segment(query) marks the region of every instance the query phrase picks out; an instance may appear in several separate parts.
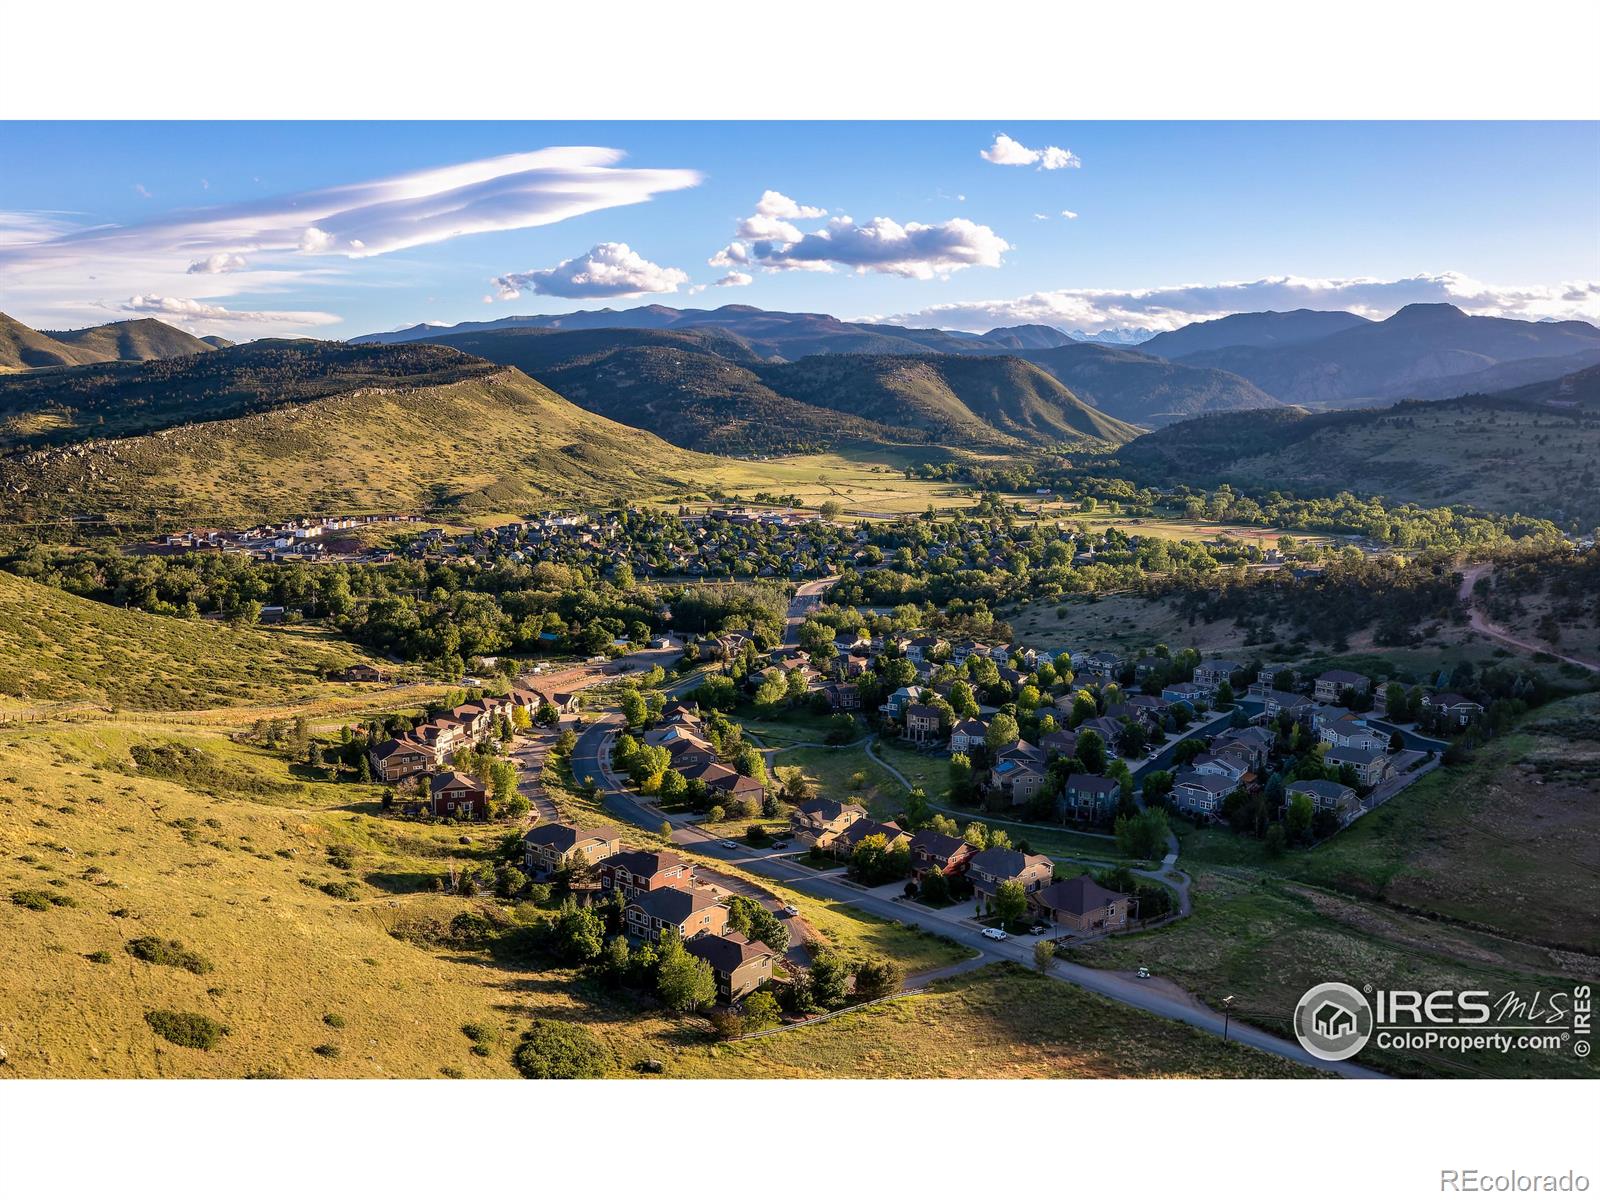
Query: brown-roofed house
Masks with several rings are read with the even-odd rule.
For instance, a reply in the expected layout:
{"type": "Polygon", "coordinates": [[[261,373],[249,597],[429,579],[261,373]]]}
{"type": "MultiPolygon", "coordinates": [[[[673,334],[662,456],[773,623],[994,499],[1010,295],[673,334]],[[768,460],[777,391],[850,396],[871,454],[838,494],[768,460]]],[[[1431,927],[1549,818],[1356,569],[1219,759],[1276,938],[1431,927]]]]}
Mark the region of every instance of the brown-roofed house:
{"type": "Polygon", "coordinates": [[[1048,920],[1078,932],[1121,929],[1126,927],[1130,918],[1132,898],[1125,894],[1106,889],[1086,873],[1075,878],[1050,884],[1030,895],[1030,904],[1048,920]]]}
{"type": "Polygon", "coordinates": [[[433,775],[430,787],[431,806],[434,817],[449,817],[461,820],[484,820],[488,817],[486,792],[482,784],[472,777],[460,772],[452,771],[433,775]]]}
{"type": "Polygon", "coordinates": [[[603,891],[620,891],[625,899],[632,899],[637,893],[667,886],[687,886],[692,880],[692,864],[671,850],[630,849],[621,851],[600,863],[600,880],[603,891]]]}
{"type": "Polygon", "coordinates": [[[733,1003],[756,990],[771,977],[774,952],[762,942],[750,939],[734,930],[716,934],[700,934],[684,944],[686,949],[709,963],[716,981],[719,1000],[723,1003],[733,1003]]]}
{"type": "Polygon", "coordinates": [[[855,821],[866,816],[866,811],[862,806],[823,799],[819,799],[795,806],[790,815],[791,830],[803,844],[821,850],[828,850],[839,835],[855,821]]]}
{"type": "Polygon", "coordinates": [[[962,838],[925,829],[913,835],[910,846],[912,876],[919,881],[928,874],[938,873],[950,876],[962,873],[967,863],[977,852],[976,848],[962,838]]]}
{"type": "Polygon", "coordinates": [[[968,860],[966,873],[974,888],[975,895],[982,902],[991,901],[1001,883],[1018,881],[1029,894],[1048,884],[1053,874],[1053,862],[1048,856],[1031,854],[1008,848],[990,848],[976,854],[968,860]]]}
{"type": "Polygon", "coordinates": [[[554,873],[564,868],[576,854],[581,854],[589,864],[596,864],[617,854],[621,844],[617,831],[608,827],[582,828],[562,823],[538,825],[524,836],[525,861],[530,872],[538,874],[554,873]]]}
{"type": "Polygon", "coordinates": [[[685,942],[701,934],[721,934],[726,928],[728,911],[716,893],[701,888],[669,886],[637,893],[629,902],[624,911],[624,922],[629,935],[642,940],[658,941],[666,929],[674,929],[685,942]]]}

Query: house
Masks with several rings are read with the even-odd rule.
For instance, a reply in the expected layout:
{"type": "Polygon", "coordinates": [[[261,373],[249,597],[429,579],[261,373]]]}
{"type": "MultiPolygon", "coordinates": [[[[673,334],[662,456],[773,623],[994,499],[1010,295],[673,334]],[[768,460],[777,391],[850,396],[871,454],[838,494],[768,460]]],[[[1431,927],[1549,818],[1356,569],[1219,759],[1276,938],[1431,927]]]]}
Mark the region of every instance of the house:
{"type": "Polygon", "coordinates": [[[1008,798],[1013,805],[1024,804],[1038,793],[1044,782],[1045,757],[1041,749],[1020,739],[997,751],[990,775],[990,787],[1008,798]]]}
{"type": "Polygon", "coordinates": [[[1113,651],[1102,650],[1091,652],[1073,660],[1077,669],[1113,677],[1119,675],[1129,663],[1125,657],[1113,651]]]}
{"type": "Polygon", "coordinates": [[[685,949],[706,961],[711,967],[717,986],[718,998],[721,1003],[730,1004],[755,991],[772,976],[774,952],[762,942],[751,939],[735,931],[720,933],[703,933],[685,943],[685,949]]]}
{"type": "Polygon", "coordinates": [[[790,824],[796,838],[804,844],[819,850],[828,850],[840,834],[855,821],[866,816],[866,811],[862,806],[823,799],[818,799],[795,807],[790,813],[790,824]]]}
{"type": "Polygon", "coordinates": [[[1043,855],[1027,854],[1014,849],[994,847],[974,854],[967,862],[967,878],[972,882],[977,899],[981,902],[991,901],[1002,883],[1019,882],[1027,893],[1035,892],[1050,882],[1054,865],[1051,859],[1043,855]]]}
{"type": "Polygon", "coordinates": [[[949,652],[949,643],[945,638],[934,636],[921,636],[911,640],[904,651],[906,657],[915,663],[920,664],[939,657],[949,652]]]}
{"type": "Polygon", "coordinates": [[[968,861],[977,853],[977,849],[962,838],[924,829],[915,834],[910,843],[911,868],[913,877],[919,881],[931,872],[949,876],[963,873],[968,861]]]}
{"type": "Polygon", "coordinates": [[[1183,771],[1175,777],[1172,795],[1174,804],[1180,811],[1207,817],[1214,817],[1220,812],[1223,801],[1237,786],[1235,781],[1219,774],[1203,774],[1192,771],[1183,771]]]}
{"type": "Polygon", "coordinates": [[[1257,672],[1255,684],[1264,689],[1273,689],[1279,675],[1288,672],[1290,677],[1289,682],[1291,687],[1300,687],[1300,674],[1292,667],[1286,664],[1270,664],[1264,666],[1257,672]]]}
{"type": "Polygon", "coordinates": [[[749,802],[759,809],[765,798],[765,786],[758,781],[720,763],[709,762],[685,768],[681,772],[687,780],[696,780],[704,785],[709,796],[720,803],[732,801],[749,802]]]}
{"type": "Polygon", "coordinates": [[[905,710],[905,720],[907,737],[920,744],[937,739],[939,735],[942,715],[938,708],[920,703],[908,705],[905,710]]]}
{"type": "Polygon", "coordinates": [[[1211,748],[1214,753],[1235,755],[1246,760],[1251,770],[1259,771],[1265,767],[1275,741],[1271,734],[1256,725],[1243,728],[1226,730],[1219,733],[1212,739],[1211,748]]]}
{"type": "Polygon", "coordinates": [[[1324,764],[1338,768],[1351,767],[1360,787],[1374,787],[1388,777],[1393,767],[1385,749],[1362,749],[1333,746],[1324,754],[1324,764]]]}
{"type": "Polygon", "coordinates": [[[460,772],[450,771],[432,777],[430,788],[431,811],[435,817],[451,817],[457,819],[484,820],[488,817],[487,798],[483,785],[471,777],[460,772]]]}
{"type": "Polygon", "coordinates": [[[385,678],[384,674],[377,668],[369,664],[359,663],[345,668],[338,674],[338,679],[345,682],[383,682],[385,678]]]}
{"type": "Polygon", "coordinates": [[[667,886],[687,886],[692,882],[693,869],[691,864],[672,850],[622,850],[599,863],[600,881],[603,890],[620,892],[625,899],[631,899],[640,892],[667,886]]]}
{"type": "Polygon", "coordinates": [[[831,845],[832,852],[841,857],[847,857],[866,839],[873,836],[883,836],[886,851],[910,845],[911,834],[892,821],[882,823],[864,816],[858,818],[841,831],[831,845]]]}
{"type": "Polygon", "coordinates": [[[1120,798],[1120,784],[1115,780],[1104,776],[1074,773],[1068,776],[1063,796],[1063,805],[1067,816],[1077,820],[1107,820],[1115,810],[1120,798]]]}
{"type": "Polygon", "coordinates": [[[859,710],[861,706],[860,688],[854,683],[829,683],[822,689],[832,709],[845,712],[859,710]]]}
{"type": "Polygon", "coordinates": [[[1319,676],[1315,682],[1313,695],[1316,700],[1325,703],[1336,703],[1346,688],[1350,689],[1358,695],[1368,695],[1371,690],[1371,680],[1364,675],[1344,670],[1330,670],[1319,676]]]}
{"type": "Polygon", "coordinates": [[[907,686],[898,688],[888,696],[881,709],[893,722],[902,720],[905,709],[914,703],[918,703],[920,696],[920,691],[907,686]]]}
{"type": "Polygon", "coordinates": [[[1191,770],[1202,775],[1212,775],[1224,778],[1236,785],[1245,781],[1250,772],[1250,763],[1245,757],[1229,752],[1207,752],[1197,756],[1190,764],[1191,770]]]}
{"type": "Polygon", "coordinates": [[[658,941],[667,929],[674,929],[685,943],[702,934],[722,934],[726,928],[728,912],[717,894],[706,889],[668,885],[657,889],[637,893],[626,906],[623,914],[624,926],[631,937],[641,940],[658,941]]]}
{"type": "Polygon", "coordinates": [[[1294,781],[1287,786],[1285,791],[1286,807],[1300,795],[1306,795],[1312,802],[1314,810],[1337,812],[1346,822],[1359,812],[1360,805],[1355,791],[1342,783],[1319,779],[1294,781]]]}
{"type": "Polygon", "coordinates": [[[1129,922],[1133,900],[1129,895],[1105,888],[1096,882],[1090,874],[1085,873],[1072,879],[1052,883],[1029,896],[1029,904],[1047,921],[1081,933],[1125,929],[1129,922]]]}
{"type": "Polygon", "coordinates": [[[960,720],[952,727],[949,745],[950,753],[970,754],[972,750],[984,744],[988,729],[988,723],[979,718],[965,718],[960,720]]]}
{"type": "Polygon", "coordinates": [[[1320,725],[1317,731],[1319,736],[1331,745],[1349,749],[1385,750],[1390,739],[1387,735],[1369,727],[1360,719],[1344,718],[1320,725]]]}
{"type": "Polygon", "coordinates": [[[668,751],[672,768],[684,772],[716,761],[716,751],[710,742],[693,730],[686,722],[656,729],[645,734],[643,740],[648,744],[658,746],[668,751]]]}
{"type": "Polygon", "coordinates": [[[1214,694],[1223,683],[1230,683],[1231,675],[1242,670],[1241,664],[1228,660],[1204,660],[1196,666],[1193,673],[1193,683],[1206,688],[1214,694]]]}
{"type": "Polygon", "coordinates": [[[1295,721],[1303,721],[1314,706],[1314,702],[1297,693],[1268,689],[1261,694],[1264,714],[1269,719],[1276,718],[1281,712],[1287,712],[1295,721]]]}
{"type": "Polygon", "coordinates": [[[438,762],[438,757],[432,747],[406,738],[388,740],[372,748],[369,752],[369,758],[375,775],[381,782],[394,783],[424,771],[431,770],[438,762]]]}
{"type": "Polygon", "coordinates": [[[1188,705],[1192,711],[1198,713],[1209,707],[1214,698],[1214,691],[1191,681],[1164,685],[1160,697],[1170,704],[1182,703],[1188,705]]]}
{"type": "Polygon", "coordinates": [[[1458,694],[1452,693],[1441,693],[1431,695],[1425,694],[1422,698],[1421,704],[1423,711],[1433,713],[1442,713],[1454,719],[1459,726],[1465,726],[1484,714],[1484,706],[1458,694]]]}
{"type": "Polygon", "coordinates": [[[1054,758],[1071,758],[1076,755],[1078,739],[1076,732],[1063,729],[1057,729],[1040,737],[1039,747],[1046,757],[1047,762],[1054,758]]]}
{"type": "Polygon", "coordinates": [[[615,855],[620,851],[620,836],[610,827],[581,828],[561,823],[538,825],[524,836],[525,863],[530,873],[538,875],[552,874],[566,868],[579,854],[590,864],[598,863],[615,855]]]}
{"type": "Polygon", "coordinates": [[[433,753],[435,763],[443,762],[469,739],[463,726],[445,718],[416,726],[409,735],[411,740],[427,746],[433,753]]]}

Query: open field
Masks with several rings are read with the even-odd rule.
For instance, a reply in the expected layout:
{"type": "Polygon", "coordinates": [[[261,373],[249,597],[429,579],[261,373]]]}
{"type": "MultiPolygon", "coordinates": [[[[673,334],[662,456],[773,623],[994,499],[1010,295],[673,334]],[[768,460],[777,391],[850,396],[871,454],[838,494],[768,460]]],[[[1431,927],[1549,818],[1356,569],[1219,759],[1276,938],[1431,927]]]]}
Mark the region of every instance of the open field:
{"type": "MultiPolygon", "coordinates": [[[[1600,904],[1600,694],[1591,693],[1547,706],[1529,715],[1515,732],[1486,744],[1471,763],[1439,768],[1331,840],[1310,851],[1292,852],[1269,866],[1276,873],[1405,908],[1491,929],[1515,938],[1600,955],[1600,931],[1593,917],[1600,904]]],[[[1265,865],[1255,841],[1213,831],[1186,834],[1183,840],[1184,861],[1253,868],[1265,865]]]]}
{"type": "Polygon", "coordinates": [[[1190,1027],[1137,1012],[1012,966],[991,967],[934,984],[926,993],[887,1001],[804,1030],[789,1031],[684,1055],[680,1071],[727,1077],[898,1078],[1115,1078],[1138,1077],[1221,1078],[1312,1078],[1316,1073],[1236,1044],[1225,1044],[1190,1027]]]}
{"type": "MultiPolygon", "coordinates": [[[[939,509],[968,508],[977,502],[968,485],[950,482],[906,479],[902,470],[908,462],[949,456],[936,449],[901,453],[880,446],[840,452],[777,457],[763,460],[719,459],[696,476],[704,486],[749,499],[759,492],[798,496],[802,505],[813,506],[837,499],[850,513],[896,515],[923,512],[930,504],[939,509]]],[[[674,498],[663,494],[660,499],[674,498]]]]}
{"type": "MultiPolygon", "coordinates": [[[[1576,981],[1591,980],[1599,963],[1593,958],[1571,955],[1423,919],[1312,887],[1259,874],[1201,870],[1195,876],[1193,916],[1155,931],[1075,946],[1066,953],[1074,960],[1096,968],[1127,969],[1145,966],[1217,1009],[1223,996],[1234,996],[1233,1013],[1259,1027],[1287,1037],[1296,1002],[1310,986],[1333,979],[1358,987],[1483,989],[1498,997],[1511,990],[1530,1000],[1534,993],[1570,992],[1576,981]]],[[[1405,1075],[1481,1077],[1596,1077],[1596,1068],[1570,1051],[1457,1052],[1383,1051],[1373,1045],[1362,1051],[1359,1061],[1380,1070],[1405,1075]]]]}

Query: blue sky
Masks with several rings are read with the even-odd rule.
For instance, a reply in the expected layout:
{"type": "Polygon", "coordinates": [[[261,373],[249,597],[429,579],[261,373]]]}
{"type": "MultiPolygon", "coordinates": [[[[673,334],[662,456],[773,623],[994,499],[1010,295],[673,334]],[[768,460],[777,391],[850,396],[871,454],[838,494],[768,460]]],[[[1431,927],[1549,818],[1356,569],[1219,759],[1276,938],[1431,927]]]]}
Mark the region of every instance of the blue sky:
{"type": "Polygon", "coordinates": [[[450,322],[598,306],[748,304],[977,329],[1032,319],[1069,329],[1166,328],[1231,311],[1339,306],[1379,317],[1410,301],[1448,300],[1477,313],[1600,320],[1600,123],[1090,123],[993,121],[960,123],[16,123],[0,125],[0,174],[0,309],[39,327],[58,328],[152,314],[204,334],[345,336],[422,321],[450,322]]]}

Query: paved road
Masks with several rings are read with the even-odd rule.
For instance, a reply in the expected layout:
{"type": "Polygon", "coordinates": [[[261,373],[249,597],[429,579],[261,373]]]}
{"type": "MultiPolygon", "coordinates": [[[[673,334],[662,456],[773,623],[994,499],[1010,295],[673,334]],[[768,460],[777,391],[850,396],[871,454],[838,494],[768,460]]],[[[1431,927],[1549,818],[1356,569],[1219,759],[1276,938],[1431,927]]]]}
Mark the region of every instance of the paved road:
{"type": "Polygon", "coordinates": [[[784,647],[797,647],[798,629],[805,619],[806,614],[811,607],[819,603],[826,592],[839,579],[835,576],[807,582],[799,585],[789,607],[785,623],[784,647]]]}
{"type": "MultiPolygon", "coordinates": [[[[1140,783],[1152,771],[1172,770],[1176,749],[1181,742],[1190,738],[1207,738],[1212,734],[1228,727],[1232,719],[1231,711],[1207,718],[1204,722],[1193,724],[1168,745],[1130,772],[1136,783],[1140,783]]],[[[1240,707],[1249,716],[1248,708],[1241,702],[1240,707]]]]}
{"type": "Polygon", "coordinates": [[[1390,734],[1397,732],[1401,734],[1406,749],[1424,753],[1431,750],[1438,754],[1448,748],[1449,743],[1443,740],[1427,737],[1418,733],[1412,729],[1367,716],[1367,724],[1372,728],[1390,734]]]}

